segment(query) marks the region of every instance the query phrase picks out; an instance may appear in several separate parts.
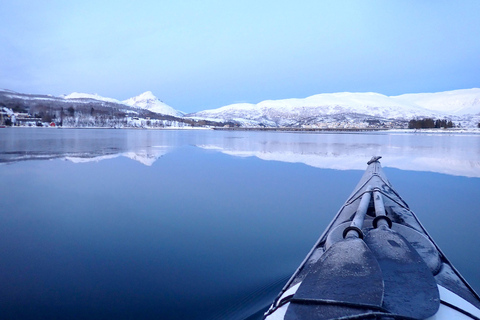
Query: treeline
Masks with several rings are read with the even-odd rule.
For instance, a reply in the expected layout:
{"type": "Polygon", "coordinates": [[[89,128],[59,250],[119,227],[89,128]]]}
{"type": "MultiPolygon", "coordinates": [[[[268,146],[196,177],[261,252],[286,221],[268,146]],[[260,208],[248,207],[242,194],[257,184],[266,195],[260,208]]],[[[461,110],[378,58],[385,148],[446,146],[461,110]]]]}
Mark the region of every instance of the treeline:
{"type": "Polygon", "coordinates": [[[443,120],[439,119],[425,118],[426,119],[416,120],[410,120],[408,126],[409,129],[416,129],[437,128],[450,128],[454,127],[453,121],[444,119],[443,120]]]}

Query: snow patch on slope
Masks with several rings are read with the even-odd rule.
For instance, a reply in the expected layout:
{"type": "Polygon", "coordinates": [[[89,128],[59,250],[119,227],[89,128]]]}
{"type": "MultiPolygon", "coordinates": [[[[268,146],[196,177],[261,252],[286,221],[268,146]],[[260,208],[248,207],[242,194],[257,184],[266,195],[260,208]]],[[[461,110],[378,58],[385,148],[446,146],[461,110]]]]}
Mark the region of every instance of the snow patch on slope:
{"type": "Polygon", "coordinates": [[[62,98],[67,99],[90,99],[107,102],[119,104],[121,104],[122,103],[118,100],[111,98],[109,98],[103,97],[97,94],[93,94],[83,93],[73,92],[73,93],[66,95],[59,96],[62,98]]]}

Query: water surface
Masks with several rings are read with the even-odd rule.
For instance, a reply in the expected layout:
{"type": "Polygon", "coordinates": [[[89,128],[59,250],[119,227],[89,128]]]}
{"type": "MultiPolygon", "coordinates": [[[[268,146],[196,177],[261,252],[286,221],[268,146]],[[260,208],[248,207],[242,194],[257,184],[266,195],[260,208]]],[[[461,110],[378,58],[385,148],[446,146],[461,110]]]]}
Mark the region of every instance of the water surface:
{"type": "Polygon", "coordinates": [[[478,272],[480,245],[476,232],[480,226],[477,215],[480,201],[480,135],[356,134],[315,134],[199,131],[100,130],[8,128],[0,131],[0,187],[3,202],[0,211],[0,317],[14,319],[58,318],[65,319],[255,319],[276,295],[354,188],[372,155],[381,154],[387,176],[452,262],[476,290],[480,291],[478,272]]]}

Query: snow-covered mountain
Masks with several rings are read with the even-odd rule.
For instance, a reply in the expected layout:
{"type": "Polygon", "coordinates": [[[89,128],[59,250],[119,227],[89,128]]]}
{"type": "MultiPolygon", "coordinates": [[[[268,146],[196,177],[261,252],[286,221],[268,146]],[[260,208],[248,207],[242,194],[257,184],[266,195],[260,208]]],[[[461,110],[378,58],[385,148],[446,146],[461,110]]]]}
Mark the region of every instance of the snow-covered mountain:
{"type": "Polygon", "coordinates": [[[352,93],[346,92],[314,95],[306,98],[300,99],[266,100],[256,104],[244,103],[228,105],[217,109],[203,111],[188,115],[190,116],[234,121],[244,124],[261,124],[269,126],[290,126],[337,121],[361,121],[368,118],[385,119],[409,120],[418,117],[425,117],[442,118],[455,116],[459,120],[480,114],[480,88],[433,93],[409,94],[397,96],[387,96],[376,93],[352,93]]]}
{"type": "Polygon", "coordinates": [[[36,101],[41,101],[53,103],[67,103],[98,104],[105,106],[109,105],[118,109],[125,109],[129,110],[134,109],[141,109],[164,115],[169,115],[177,117],[181,117],[185,114],[179,111],[178,111],[164,103],[154,96],[152,92],[148,91],[138,96],[122,101],[112,98],[104,97],[97,94],[81,93],[75,92],[58,96],[48,95],[28,94],[20,93],[9,90],[0,90],[0,101],[6,99],[28,100],[33,102],[36,101]]]}
{"type": "Polygon", "coordinates": [[[117,128],[130,127],[137,127],[150,128],[220,126],[226,124],[205,120],[197,120],[184,118],[182,113],[177,111],[160,101],[150,92],[141,95],[123,102],[116,99],[103,97],[97,94],[80,93],[76,92],[66,95],[56,96],[50,95],[18,93],[11,90],[0,90],[0,108],[15,113],[15,117],[6,120],[14,125],[21,125],[30,126],[34,125],[41,126],[53,124],[66,127],[113,127],[117,128]]]}
{"type": "Polygon", "coordinates": [[[151,91],[147,91],[135,97],[133,97],[123,101],[120,101],[115,99],[103,97],[97,94],[78,93],[76,92],[66,95],[61,96],[62,98],[67,99],[82,99],[95,100],[99,101],[119,104],[123,104],[137,109],[144,109],[153,112],[165,115],[169,115],[177,117],[181,117],[185,114],[177,110],[176,110],[158,99],[151,91]]]}
{"type": "Polygon", "coordinates": [[[144,109],[157,113],[179,117],[183,117],[184,113],[174,109],[158,99],[159,98],[155,97],[151,91],[147,91],[135,97],[128,99],[122,102],[132,107],[144,109]]]}

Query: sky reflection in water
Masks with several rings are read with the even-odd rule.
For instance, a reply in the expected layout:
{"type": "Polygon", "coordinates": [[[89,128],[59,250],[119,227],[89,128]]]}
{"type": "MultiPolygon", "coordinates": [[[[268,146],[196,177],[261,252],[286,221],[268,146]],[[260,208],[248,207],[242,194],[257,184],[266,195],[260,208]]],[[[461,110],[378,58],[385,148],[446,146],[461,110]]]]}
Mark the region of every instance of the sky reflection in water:
{"type": "Polygon", "coordinates": [[[88,318],[243,319],[266,306],[298,265],[358,182],[369,158],[376,153],[382,155],[387,176],[449,258],[475,289],[480,291],[480,283],[477,277],[480,253],[480,244],[475,232],[479,226],[477,212],[480,202],[480,136],[353,134],[303,134],[191,131],[79,130],[13,129],[2,132],[0,139],[0,185],[3,201],[0,211],[0,274],[3,284],[0,289],[0,316],[15,318],[55,317],[84,319],[88,318]],[[28,161],[33,159],[55,159],[51,161],[28,161]],[[422,171],[450,172],[450,175],[422,171]]]}

